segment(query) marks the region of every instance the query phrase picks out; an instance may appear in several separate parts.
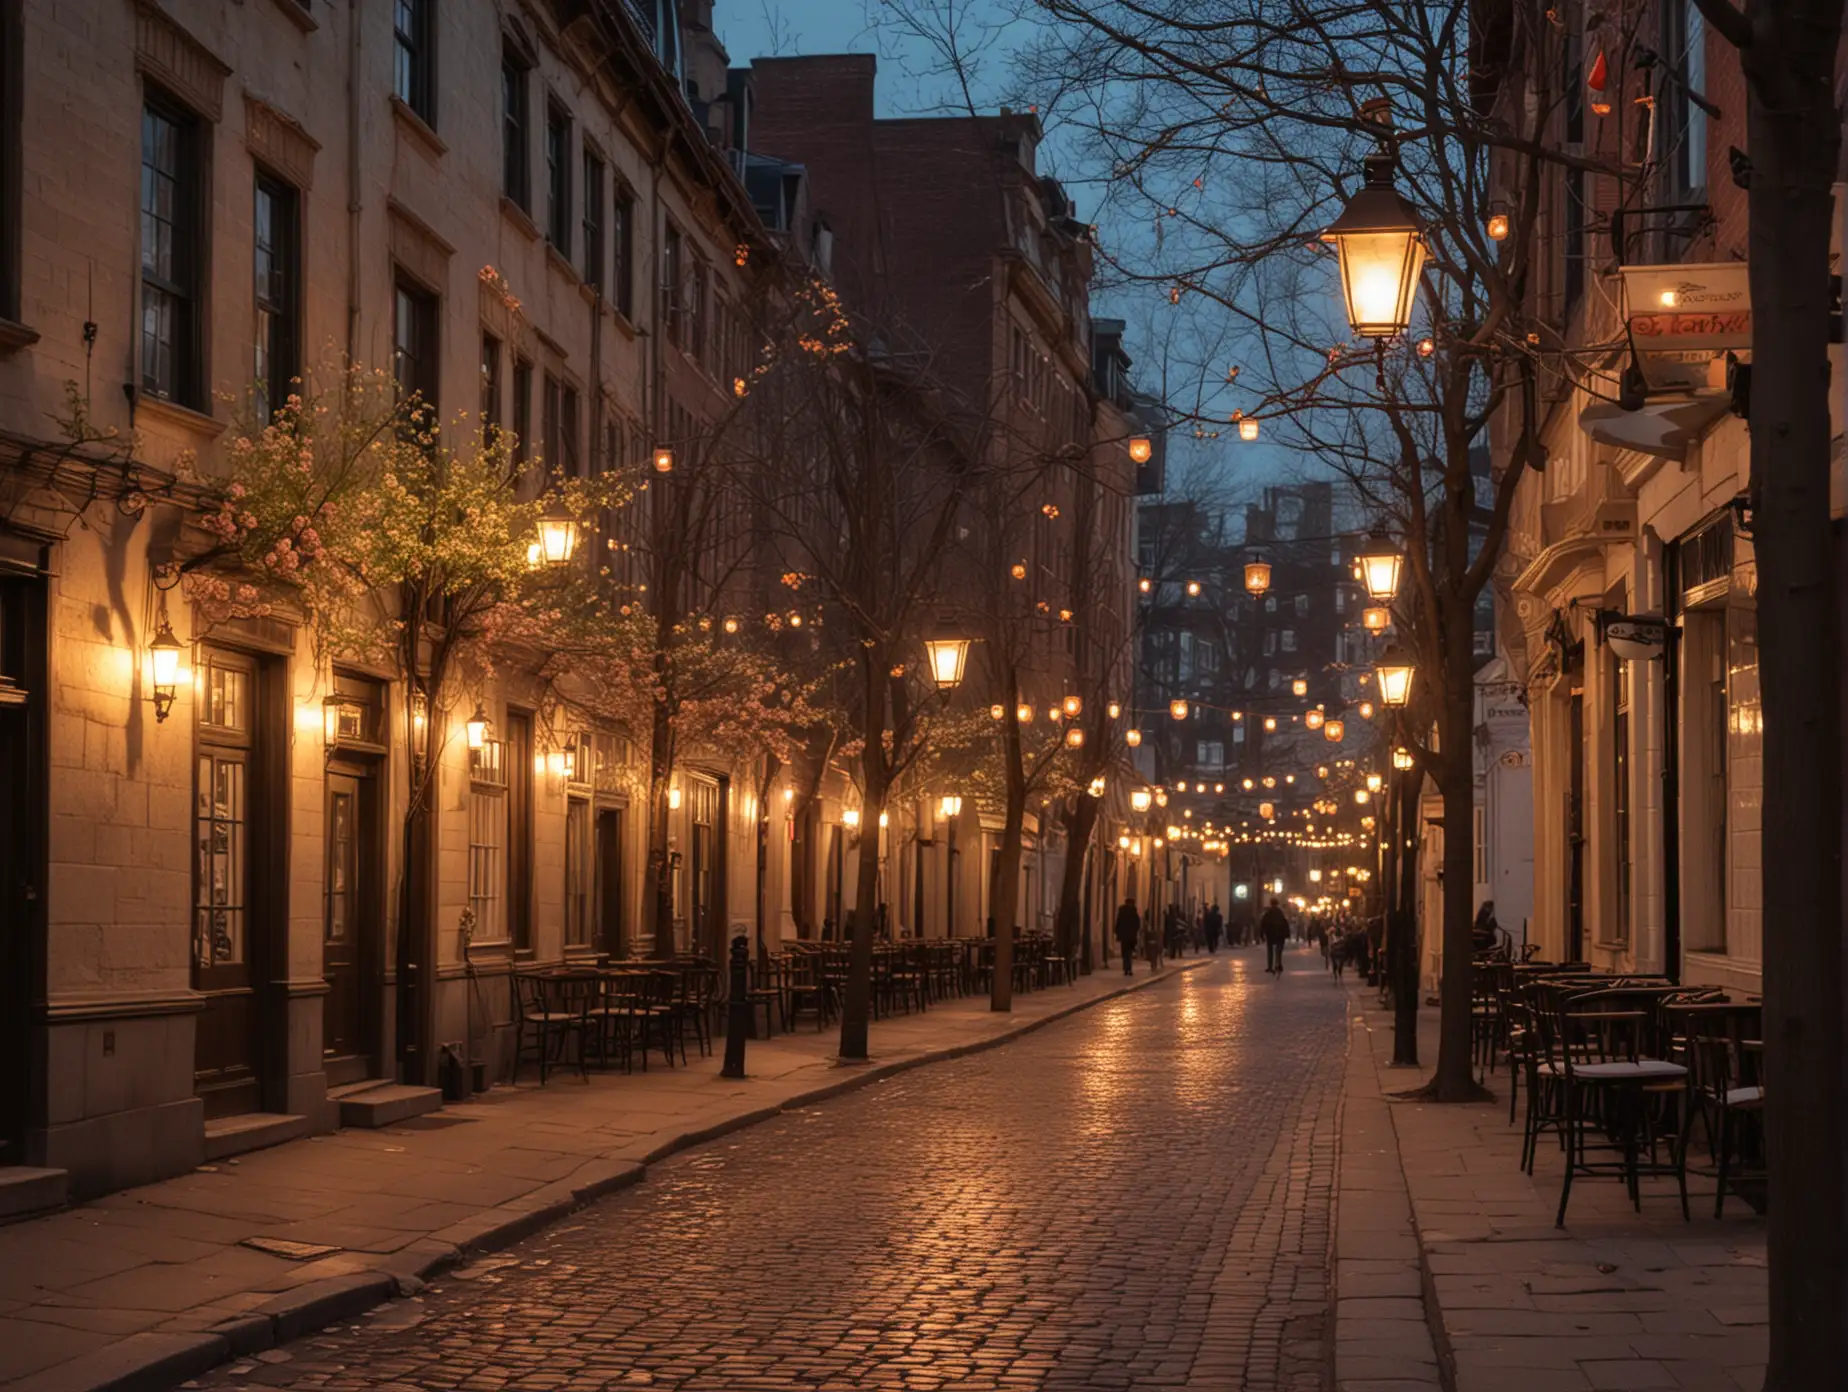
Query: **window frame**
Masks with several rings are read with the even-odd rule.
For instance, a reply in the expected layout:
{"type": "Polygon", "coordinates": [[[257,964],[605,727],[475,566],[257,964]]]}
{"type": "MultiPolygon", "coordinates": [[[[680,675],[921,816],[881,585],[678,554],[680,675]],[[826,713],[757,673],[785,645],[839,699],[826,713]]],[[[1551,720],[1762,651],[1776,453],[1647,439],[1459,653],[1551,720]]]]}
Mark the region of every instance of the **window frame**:
{"type": "Polygon", "coordinates": [[[635,252],[635,217],[637,201],[633,190],[619,178],[612,206],[611,228],[613,293],[609,296],[617,311],[633,323],[635,315],[634,276],[635,252]]]}
{"type": "Polygon", "coordinates": [[[571,258],[572,241],[571,232],[573,192],[571,152],[573,123],[570,111],[556,100],[547,100],[543,153],[547,198],[545,232],[547,243],[569,262],[571,258]]]}
{"type": "Polygon", "coordinates": [[[393,38],[393,95],[408,110],[433,130],[436,126],[434,42],[434,20],[432,0],[393,0],[392,20],[393,38]],[[410,28],[406,29],[404,21],[408,15],[410,28]]]}
{"type": "Polygon", "coordinates": [[[194,410],[204,410],[203,295],[209,251],[204,182],[207,163],[205,123],[197,112],[161,88],[147,84],[142,103],[138,240],[140,245],[140,322],[137,340],[139,391],[194,410]],[[159,212],[149,204],[150,172],[172,181],[171,217],[165,220],[172,251],[165,275],[149,267],[150,220],[159,220],[159,212]],[[172,363],[170,381],[152,376],[149,364],[149,322],[150,290],[172,305],[171,332],[166,347],[172,363]],[[164,121],[173,131],[174,159],[171,174],[150,163],[149,121],[164,121]]]}
{"type": "Polygon", "coordinates": [[[509,418],[510,428],[515,434],[514,458],[523,463],[531,457],[533,361],[515,353],[511,378],[512,399],[509,418]]]}
{"type": "Polygon", "coordinates": [[[441,296],[399,268],[394,272],[392,342],[393,375],[403,400],[414,394],[421,398],[420,417],[433,418],[440,409],[441,296]],[[413,351],[406,349],[404,310],[407,302],[416,307],[421,317],[415,325],[420,342],[412,345],[413,351]],[[407,380],[406,363],[411,364],[410,377],[417,380],[407,380]]]}
{"type": "Polygon", "coordinates": [[[608,179],[607,164],[592,146],[585,142],[581,155],[580,226],[582,279],[602,295],[607,278],[604,209],[608,179]]]}
{"type": "Polygon", "coordinates": [[[480,342],[480,365],[481,399],[479,405],[484,438],[492,431],[500,428],[504,419],[502,369],[505,358],[503,344],[496,335],[483,331],[480,342]]]}
{"type": "Polygon", "coordinates": [[[300,375],[302,278],[301,259],[301,196],[298,188],[259,165],[253,179],[253,264],[256,362],[262,419],[269,421],[300,375]],[[270,282],[281,279],[282,291],[266,302],[262,287],[266,278],[256,272],[262,252],[260,207],[266,194],[270,197],[272,224],[284,213],[285,235],[272,237],[270,282]],[[267,380],[261,369],[266,360],[270,366],[267,380]]]}
{"type": "Polygon", "coordinates": [[[502,194],[523,211],[530,213],[531,204],[530,117],[530,66],[510,43],[503,41],[501,71],[502,194]]]}

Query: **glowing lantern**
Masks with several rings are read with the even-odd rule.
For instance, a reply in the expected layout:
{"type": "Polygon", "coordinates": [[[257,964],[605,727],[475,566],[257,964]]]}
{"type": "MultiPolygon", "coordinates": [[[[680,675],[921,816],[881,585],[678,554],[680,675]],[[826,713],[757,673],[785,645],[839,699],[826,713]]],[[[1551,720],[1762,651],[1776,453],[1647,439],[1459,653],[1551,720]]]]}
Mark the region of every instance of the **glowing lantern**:
{"type": "Polygon", "coordinates": [[[1322,237],[1336,247],[1349,326],[1358,337],[1394,337],[1407,329],[1426,251],[1413,208],[1395,189],[1396,158],[1386,149],[1365,159],[1365,183],[1322,237]]]}
{"type": "Polygon", "coordinates": [[[1270,588],[1272,567],[1259,555],[1244,565],[1244,582],[1247,592],[1255,596],[1263,594],[1270,588]]]}

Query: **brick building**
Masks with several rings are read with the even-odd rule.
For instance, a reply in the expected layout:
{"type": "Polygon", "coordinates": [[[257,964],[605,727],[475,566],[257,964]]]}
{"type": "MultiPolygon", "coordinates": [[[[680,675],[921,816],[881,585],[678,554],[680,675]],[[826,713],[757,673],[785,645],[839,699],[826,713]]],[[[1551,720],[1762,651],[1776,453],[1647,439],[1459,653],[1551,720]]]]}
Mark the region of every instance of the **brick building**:
{"type": "MultiPolygon", "coordinates": [[[[1073,694],[1094,708],[1128,691],[1131,502],[1136,479],[1127,444],[1140,433],[1120,354],[1098,355],[1089,308],[1091,238],[1059,184],[1035,170],[1039,125],[1031,114],[913,119],[875,118],[876,61],[869,54],[758,59],[751,65],[752,151],[803,171],[811,242],[849,303],[937,383],[959,419],[980,479],[946,579],[946,605],[983,635],[962,700],[973,708],[1029,706],[1045,721],[1073,694]]],[[[923,910],[923,932],[970,931],[999,914],[991,900],[992,870],[1003,828],[999,805],[987,798],[964,798],[953,834],[928,796],[894,821],[890,872],[900,922],[923,910]]],[[[1027,810],[1016,924],[1050,928],[1066,854],[1052,803],[1036,797],[1027,810]]],[[[815,841],[826,845],[838,834],[823,822],[815,841]]],[[[823,804],[819,817],[838,818],[840,806],[823,804]]],[[[1104,893],[1102,875],[1092,877],[1093,896],[1104,893]]]]}

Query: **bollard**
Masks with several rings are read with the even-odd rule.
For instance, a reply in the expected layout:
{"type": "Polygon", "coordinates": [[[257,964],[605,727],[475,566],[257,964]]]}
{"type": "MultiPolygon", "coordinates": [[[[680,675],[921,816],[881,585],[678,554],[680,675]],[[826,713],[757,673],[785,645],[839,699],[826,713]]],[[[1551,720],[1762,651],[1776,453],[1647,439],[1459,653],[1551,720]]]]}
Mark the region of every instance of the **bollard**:
{"type": "Polygon", "coordinates": [[[745,1077],[745,1057],[746,1039],[752,1028],[752,1009],[748,994],[749,947],[747,937],[741,933],[732,938],[730,953],[730,985],[725,1056],[720,1076],[739,1080],[745,1077]]]}

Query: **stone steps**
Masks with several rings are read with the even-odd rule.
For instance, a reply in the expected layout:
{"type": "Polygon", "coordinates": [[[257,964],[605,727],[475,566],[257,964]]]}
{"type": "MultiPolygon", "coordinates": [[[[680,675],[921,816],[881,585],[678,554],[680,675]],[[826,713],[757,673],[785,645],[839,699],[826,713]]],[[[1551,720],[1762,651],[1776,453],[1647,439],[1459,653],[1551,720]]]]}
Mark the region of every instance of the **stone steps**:
{"type": "Polygon", "coordinates": [[[439,1110],[444,1102],[440,1089],[406,1085],[378,1079],[374,1079],[330,1090],[328,1097],[338,1105],[340,1126],[344,1127],[378,1129],[439,1110]]]}
{"type": "Polygon", "coordinates": [[[67,1171],[62,1169],[21,1166],[0,1166],[0,1223],[43,1214],[63,1207],[67,1200],[67,1171]]]}
{"type": "Polygon", "coordinates": [[[298,1115],[262,1113],[249,1113],[219,1119],[205,1124],[204,1159],[210,1162],[283,1143],[309,1134],[310,1118],[298,1115]]]}

